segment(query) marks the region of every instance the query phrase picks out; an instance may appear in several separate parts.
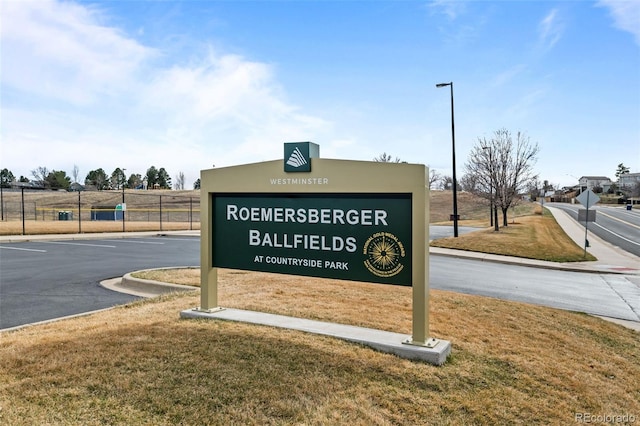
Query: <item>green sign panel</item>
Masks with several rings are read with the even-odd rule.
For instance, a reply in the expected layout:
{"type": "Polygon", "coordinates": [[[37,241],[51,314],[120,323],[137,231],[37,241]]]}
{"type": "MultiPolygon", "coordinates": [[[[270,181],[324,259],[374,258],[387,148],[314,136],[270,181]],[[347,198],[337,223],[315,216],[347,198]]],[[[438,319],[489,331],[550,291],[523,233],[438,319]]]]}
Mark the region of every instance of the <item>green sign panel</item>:
{"type": "Polygon", "coordinates": [[[217,267],[391,284],[411,285],[412,209],[411,194],[313,194],[285,193],[273,194],[213,193],[212,266],[217,267]]]}

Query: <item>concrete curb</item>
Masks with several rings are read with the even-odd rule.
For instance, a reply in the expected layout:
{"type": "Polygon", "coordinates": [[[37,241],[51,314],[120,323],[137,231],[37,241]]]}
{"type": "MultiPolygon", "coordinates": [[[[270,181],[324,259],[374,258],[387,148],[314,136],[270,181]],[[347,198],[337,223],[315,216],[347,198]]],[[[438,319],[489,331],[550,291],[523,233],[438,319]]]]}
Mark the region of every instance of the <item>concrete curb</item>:
{"type": "Polygon", "coordinates": [[[155,297],[168,293],[181,292],[186,292],[199,290],[199,287],[188,286],[132,277],[132,274],[154,270],[180,269],[193,268],[200,268],[192,266],[181,266],[175,267],[155,268],[131,272],[126,274],[120,278],[114,278],[100,282],[100,285],[107,289],[123,293],[146,298],[155,297]]]}

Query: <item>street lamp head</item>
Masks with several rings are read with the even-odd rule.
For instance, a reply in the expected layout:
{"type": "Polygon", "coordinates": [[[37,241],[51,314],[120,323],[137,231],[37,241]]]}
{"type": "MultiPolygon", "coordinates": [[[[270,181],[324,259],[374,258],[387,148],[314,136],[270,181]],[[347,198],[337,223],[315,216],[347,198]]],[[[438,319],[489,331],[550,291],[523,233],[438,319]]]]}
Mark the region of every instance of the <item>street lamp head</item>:
{"type": "Polygon", "coordinates": [[[436,84],[436,87],[439,88],[449,86],[453,85],[452,84],[452,82],[448,83],[442,83],[436,84]]]}

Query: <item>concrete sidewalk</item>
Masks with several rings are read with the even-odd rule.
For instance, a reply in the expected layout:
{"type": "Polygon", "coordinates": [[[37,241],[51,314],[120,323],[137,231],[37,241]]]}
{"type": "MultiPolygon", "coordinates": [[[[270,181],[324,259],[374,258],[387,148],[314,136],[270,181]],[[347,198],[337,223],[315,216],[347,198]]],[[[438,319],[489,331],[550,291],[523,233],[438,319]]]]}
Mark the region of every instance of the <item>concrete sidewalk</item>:
{"type": "MultiPolygon", "coordinates": [[[[589,231],[587,238],[589,242],[589,246],[586,251],[598,259],[594,262],[579,262],[585,265],[591,263],[596,270],[604,271],[628,273],[633,274],[640,274],[640,257],[636,256],[621,249],[603,240],[599,237],[589,231]]],[[[567,235],[580,247],[584,247],[585,239],[585,228],[564,211],[553,207],[546,206],[567,235]]]]}

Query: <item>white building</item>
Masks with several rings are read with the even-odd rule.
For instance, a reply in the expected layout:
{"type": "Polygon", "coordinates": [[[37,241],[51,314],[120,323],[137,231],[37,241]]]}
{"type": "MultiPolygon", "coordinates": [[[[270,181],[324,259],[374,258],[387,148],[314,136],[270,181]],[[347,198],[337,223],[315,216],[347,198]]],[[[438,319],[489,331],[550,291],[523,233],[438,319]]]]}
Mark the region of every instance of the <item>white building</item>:
{"type": "Polygon", "coordinates": [[[620,188],[633,189],[636,185],[640,183],[640,173],[626,173],[619,176],[619,184],[620,188]]]}
{"type": "Polygon", "coordinates": [[[579,179],[580,193],[589,189],[596,193],[607,193],[610,189],[613,183],[608,177],[600,176],[584,176],[579,179]]]}

